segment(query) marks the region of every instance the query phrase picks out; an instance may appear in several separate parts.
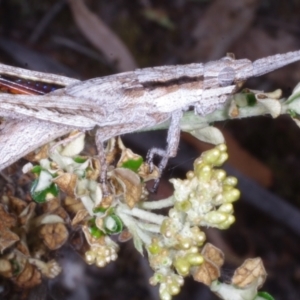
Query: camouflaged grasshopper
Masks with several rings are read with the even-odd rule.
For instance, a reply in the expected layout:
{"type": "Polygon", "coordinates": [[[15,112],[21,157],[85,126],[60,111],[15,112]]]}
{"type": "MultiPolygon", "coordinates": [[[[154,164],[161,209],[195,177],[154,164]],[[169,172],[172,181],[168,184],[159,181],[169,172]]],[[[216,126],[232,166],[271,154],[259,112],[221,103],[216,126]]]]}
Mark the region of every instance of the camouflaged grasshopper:
{"type": "Polygon", "coordinates": [[[166,149],[152,148],[148,154],[148,160],[151,166],[155,154],[161,157],[159,165],[160,172],[164,169],[169,157],[176,156],[180,134],[180,128],[179,123],[184,111],[194,108],[196,114],[204,116],[221,107],[226,101],[241,85],[247,78],[259,76],[294,62],[300,60],[300,50],[283,54],[279,54],[260,59],[253,62],[247,59],[236,60],[231,56],[203,64],[197,63],[182,65],[146,68],[114,75],[82,81],[52,74],[32,71],[0,64],[0,89],[5,92],[0,94],[0,116],[5,118],[0,135],[0,169],[4,168],[36,148],[75,129],[86,131],[97,127],[96,142],[99,153],[100,161],[104,164],[103,142],[115,136],[146,129],[170,119],[166,149]]]}

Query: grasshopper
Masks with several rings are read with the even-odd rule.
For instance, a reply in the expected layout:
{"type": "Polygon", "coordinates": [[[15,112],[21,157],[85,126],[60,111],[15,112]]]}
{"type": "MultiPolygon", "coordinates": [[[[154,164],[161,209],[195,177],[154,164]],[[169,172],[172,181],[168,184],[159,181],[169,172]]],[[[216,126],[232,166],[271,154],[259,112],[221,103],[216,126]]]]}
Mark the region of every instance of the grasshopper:
{"type": "MultiPolygon", "coordinates": [[[[112,137],[148,128],[170,119],[166,149],[153,148],[149,150],[147,158],[152,167],[154,155],[160,156],[159,171],[163,171],[169,158],[176,156],[180,135],[180,128],[179,123],[184,111],[194,108],[196,114],[204,116],[223,106],[229,96],[238,90],[243,82],[249,78],[259,76],[294,62],[300,60],[300,50],[283,54],[279,54],[259,59],[253,62],[247,59],[235,60],[233,56],[229,55],[219,60],[206,63],[195,63],[183,65],[153,67],[82,81],[52,74],[32,71],[0,64],[0,88],[15,93],[23,93],[13,95],[5,93],[0,93],[0,116],[5,118],[0,136],[0,169],[4,168],[36,148],[75,129],[86,131],[97,127],[96,142],[101,164],[106,164],[103,149],[103,143],[112,137]],[[48,90],[48,84],[53,85],[55,90],[43,96],[44,91],[33,92],[34,81],[44,85],[48,90]],[[20,80],[26,81],[25,93],[20,80]]],[[[105,170],[100,179],[105,180],[105,170]]]]}

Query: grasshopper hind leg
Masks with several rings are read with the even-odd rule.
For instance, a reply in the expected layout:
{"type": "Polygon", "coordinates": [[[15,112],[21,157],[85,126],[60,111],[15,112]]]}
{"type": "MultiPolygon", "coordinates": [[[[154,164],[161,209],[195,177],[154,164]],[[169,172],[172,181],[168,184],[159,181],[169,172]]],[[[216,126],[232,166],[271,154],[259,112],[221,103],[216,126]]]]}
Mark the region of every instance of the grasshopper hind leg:
{"type": "Polygon", "coordinates": [[[106,160],[106,156],[101,133],[98,128],[95,139],[98,155],[97,153],[100,164],[101,167],[99,181],[101,185],[102,191],[104,196],[108,196],[110,194],[109,189],[107,183],[107,170],[108,168],[106,160]]]}
{"type": "Polygon", "coordinates": [[[153,148],[148,151],[147,158],[147,162],[150,167],[150,172],[152,172],[154,167],[153,160],[154,156],[156,155],[161,157],[158,167],[160,175],[158,179],[155,180],[153,188],[152,187],[151,192],[156,192],[159,184],[161,175],[167,164],[170,157],[174,157],[176,156],[180,139],[180,121],[183,113],[181,109],[173,113],[171,117],[171,121],[170,126],[168,131],[167,142],[167,148],[165,149],[157,148],[153,148]]]}

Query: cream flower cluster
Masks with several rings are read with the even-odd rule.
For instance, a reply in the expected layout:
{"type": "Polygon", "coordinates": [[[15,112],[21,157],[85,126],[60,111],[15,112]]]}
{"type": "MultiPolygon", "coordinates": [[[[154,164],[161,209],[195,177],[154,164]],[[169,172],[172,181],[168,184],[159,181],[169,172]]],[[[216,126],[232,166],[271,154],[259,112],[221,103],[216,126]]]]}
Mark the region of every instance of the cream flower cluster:
{"type": "Polygon", "coordinates": [[[117,253],[118,249],[116,249],[107,245],[103,245],[101,246],[92,246],[89,250],[85,252],[85,258],[87,263],[90,264],[95,264],[99,267],[104,267],[112,261],[116,260],[118,256],[117,253]]]}
{"type": "Polygon", "coordinates": [[[187,179],[183,180],[177,179],[171,179],[175,189],[173,197],[174,204],[173,208],[169,210],[169,217],[163,220],[160,230],[161,236],[153,239],[151,244],[147,247],[150,265],[155,271],[154,276],[149,280],[152,285],[160,284],[160,298],[164,300],[172,299],[173,296],[179,293],[184,277],[193,274],[193,270],[201,265],[206,259],[200,254],[206,238],[205,233],[198,227],[202,226],[209,227],[215,227],[221,229],[226,229],[235,221],[232,202],[236,201],[240,195],[239,190],[235,188],[237,182],[236,178],[227,176],[224,170],[214,168],[222,165],[228,157],[226,145],[222,144],[206,152],[194,162],[194,171],[190,171],[187,175],[187,179]]]}
{"type": "Polygon", "coordinates": [[[227,148],[225,144],[221,144],[213,149],[206,152],[194,162],[194,171],[187,172],[187,179],[183,180],[177,179],[171,179],[175,189],[174,195],[175,201],[175,209],[179,212],[183,212],[188,221],[193,225],[215,227],[221,229],[227,229],[235,220],[233,213],[233,207],[232,202],[236,201],[240,196],[240,191],[236,188],[237,180],[235,177],[226,176],[226,171],[214,168],[223,164],[228,159],[227,148]]]}

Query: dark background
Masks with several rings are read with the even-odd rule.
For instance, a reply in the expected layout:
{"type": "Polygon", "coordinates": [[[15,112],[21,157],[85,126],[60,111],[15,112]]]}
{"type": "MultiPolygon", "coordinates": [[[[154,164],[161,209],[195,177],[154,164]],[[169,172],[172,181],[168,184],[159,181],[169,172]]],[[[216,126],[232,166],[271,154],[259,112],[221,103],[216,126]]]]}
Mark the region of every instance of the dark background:
{"type": "MultiPolygon", "coordinates": [[[[228,52],[233,52],[237,58],[257,59],[268,55],[300,49],[300,1],[292,0],[283,1],[275,0],[202,0],[167,0],[163,1],[145,0],[118,0],[110,1],[90,0],[85,2],[90,14],[84,15],[81,11],[71,12],[68,1],[12,0],[0,0],[0,61],[7,64],[84,79],[102,76],[140,67],[207,61],[220,58],[228,52]],[[119,47],[111,43],[113,33],[122,41],[123,46],[119,47]],[[102,26],[107,26],[112,31],[104,37],[102,26]],[[89,23],[96,16],[104,23],[89,23]],[[78,17],[86,24],[85,31],[80,27],[78,17]]],[[[300,262],[299,249],[300,219],[296,219],[300,203],[300,157],[300,131],[290,118],[283,116],[275,120],[268,116],[242,120],[227,121],[218,125],[229,132],[248,153],[263,163],[269,173],[265,180],[260,181],[255,174],[250,180],[250,187],[242,170],[240,175],[243,197],[235,205],[237,222],[225,232],[210,232],[207,236],[225,252],[227,263],[223,270],[223,280],[229,280],[234,269],[247,257],[262,257],[269,276],[263,289],[271,293],[275,299],[293,300],[300,299],[300,262]],[[272,194],[263,194],[267,187],[272,194]],[[271,204],[265,208],[264,203],[271,204]]],[[[54,254],[61,262],[65,271],[58,279],[45,283],[29,295],[30,299],[116,299],[120,300],[157,299],[156,291],[147,283],[152,272],[130,243],[122,245],[118,261],[101,270],[95,267],[87,267],[71,247],[66,247],[54,254]]],[[[246,87],[269,91],[281,87],[287,97],[300,79],[300,63],[284,68],[265,76],[247,81],[246,87]]],[[[199,153],[185,137],[178,158],[171,161],[168,169],[171,176],[183,176],[199,153]]],[[[132,134],[125,142],[142,154],[154,144],[164,143],[165,132],[146,135],[132,134]],[[150,141],[148,146],[144,140],[150,141]]],[[[205,286],[187,279],[180,295],[173,299],[217,299],[205,286]]],[[[20,299],[22,291],[16,290],[8,283],[3,281],[4,290],[1,299],[20,299]]],[[[160,195],[169,193],[170,187],[162,181],[160,195]]],[[[238,169],[238,162],[233,169],[231,164],[226,165],[229,173],[238,169]]]]}

